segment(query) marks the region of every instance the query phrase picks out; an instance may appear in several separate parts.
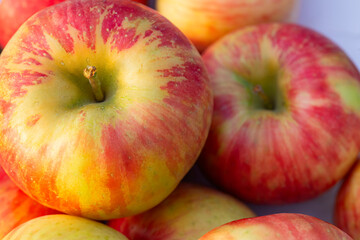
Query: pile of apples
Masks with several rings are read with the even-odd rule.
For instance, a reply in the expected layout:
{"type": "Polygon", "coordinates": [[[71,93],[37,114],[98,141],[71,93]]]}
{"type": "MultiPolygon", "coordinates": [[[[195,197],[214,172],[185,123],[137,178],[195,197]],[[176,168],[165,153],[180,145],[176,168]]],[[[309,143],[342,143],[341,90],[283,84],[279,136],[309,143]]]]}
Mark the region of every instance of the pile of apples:
{"type": "Polygon", "coordinates": [[[333,240],[360,239],[360,166],[357,162],[360,146],[360,72],[346,54],[329,39],[313,30],[289,22],[293,16],[298,0],[159,0],[155,2],[120,0],[0,0],[0,98],[0,238],[8,240],[71,239],[187,240],[306,239],[333,240]],[[285,204],[314,199],[346,177],[335,206],[334,225],[314,217],[297,213],[281,213],[258,217],[246,204],[285,204]],[[197,164],[210,184],[188,183],[183,178],[197,164]]]}

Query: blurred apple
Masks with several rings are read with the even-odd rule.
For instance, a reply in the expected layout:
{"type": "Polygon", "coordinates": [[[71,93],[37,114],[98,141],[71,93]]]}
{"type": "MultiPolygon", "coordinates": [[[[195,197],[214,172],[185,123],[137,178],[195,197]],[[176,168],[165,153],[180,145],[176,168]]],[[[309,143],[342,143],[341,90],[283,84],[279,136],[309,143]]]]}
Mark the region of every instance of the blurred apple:
{"type": "Polygon", "coordinates": [[[198,239],[207,232],[214,228],[231,221],[243,218],[256,216],[249,208],[239,201],[228,195],[213,189],[197,185],[186,183],[181,183],[171,195],[160,204],[150,210],[135,216],[108,221],[108,225],[119,231],[132,240],[193,240],[198,239]]]}
{"type": "Polygon", "coordinates": [[[200,54],[186,37],[166,19],[154,10],[131,1],[111,0],[68,0],[39,12],[29,19],[17,32],[3,50],[0,59],[0,161],[5,171],[24,192],[42,204],[65,213],[103,220],[134,215],[154,207],[170,194],[193,165],[198,157],[207,137],[212,115],[212,96],[207,73],[200,54]]]}
{"type": "Polygon", "coordinates": [[[197,48],[201,51],[221,37],[232,31],[250,25],[267,22],[280,21],[284,21],[289,20],[293,13],[297,0],[157,0],[156,7],[158,11],[172,22],[194,43],[197,48]]]}
{"type": "Polygon", "coordinates": [[[3,238],[3,240],[78,240],[82,239],[91,240],[127,240],[127,238],[120,233],[101,223],[83,218],[67,215],[59,214],[57,215],[53,215],[45,216],[33,219],[23,224],[16,228],[3,238]]]}
{"type": "Polygon", "coordinates": [[[351,240],[352,238],[332,224],[325,222],[317,218],[301,214],[285,213],[276,214],[252,218],[243,219],[231,222],[214,229],[203,236],[198,240],[277,240],[351,240]]]}
{"type": "Polygon", "coordinates": [[[13,229],[19,225],[29,220],[40,216],[58,213],[60,212],[48,208],[41,205],[24,194],[10,179],[0,166],[0,240],[8,233],[13,229]]]}
{"type": "Polygon", "coordinates": [[[278,204],[303,201],[317,196],[333,186],[348,172],[355,160],[360,148],[360,106],[360,73],[343,51],[329,39],[316,32],[298,25],[273,23],[253,26],[231,33],[214,44],[202,55],[208,71],[214,94],[214,107],[213,120],[208,139],[199,162],[202,169],[214,183],[242,199],[257,203],[278,204]]]}
{"type": "Polygon", "coordinates": [[[360,239],[360,184],[360,162],[357,162],[343,183],[337,195],[335,208],[334,215],[334,223],[340,228],[346,232],[356,240],[360,239]]]}
{"type": "Polygon", "coordinates": [[[0,0],[0,48],[3,48],[7,43],[20,26],[32,15],[40,10],[58,3],[65,1],[66,0],[0,0]]]}

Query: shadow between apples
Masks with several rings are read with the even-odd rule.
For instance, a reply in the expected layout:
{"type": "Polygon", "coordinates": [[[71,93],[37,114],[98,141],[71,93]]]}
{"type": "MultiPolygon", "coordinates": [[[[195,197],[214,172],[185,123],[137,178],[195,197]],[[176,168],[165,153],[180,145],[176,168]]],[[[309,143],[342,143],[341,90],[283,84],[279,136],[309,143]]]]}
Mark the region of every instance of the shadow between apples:
{"type": "MultiPolygon", "coordinates": [[[[329,223],[333,224],[333,215],[335,203],[336,196],[343,181],[342,179],[334,186],[320,195],[315,198],[305,201],[296,203],[276,205],[267,205],[255,204],[244,201],[240,199],[242,201],[253,211],[259,216],[261,216],[279,213],[300,213],[309,215],[320,219],[329,223]]],[[[182,181],[196,183],[216,189],[220,191],[225,192],[213,184],[208,180],[206,178],[201,171],[197,163],[196,163],[192,169],[188,173],[182,181]]]]}

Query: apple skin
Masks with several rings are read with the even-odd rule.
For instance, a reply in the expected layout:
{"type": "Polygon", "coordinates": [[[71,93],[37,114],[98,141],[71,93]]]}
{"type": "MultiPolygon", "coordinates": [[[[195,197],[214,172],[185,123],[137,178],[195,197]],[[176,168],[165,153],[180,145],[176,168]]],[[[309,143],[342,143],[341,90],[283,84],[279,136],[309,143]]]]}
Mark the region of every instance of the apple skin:
{"type": "Polygon", "coordinates": [[[0,48],[4,47],[12,36],[23,23],[31,16],[40,10],[58,3],[65,1],[66,0],[1,0],[0,3],[0,48]]]}
{"type": "Polygon", "coordinates": [[[132,240],[189,240],[198,239],[207,232],[214,228],[231,221],[243,218],[254,217],[255,215],[246,205],[231,196],[210,188],[198,185],[182,182],[172,194],[161,203],[148,211],[135,216],[111,220],[108,223],[109,226],[119,231],[132,240]]]}
{"type": "Polygon", "coordinates": [[[4,49],[0,58],[0,143],[1,165],[14,182],[29,196],[46,206],[71,215],[76,215],[99,220],[105,220],[133,215],[152,208],[166,198],[176,187],[195,162],[205,142],[211,122],[213,100],[207,72],[198,51],[178,29],[154,10],[143,5],[129,1],[105,0],[82,0],[78,1],[66,1],[37,13],[20,28],[4,49]],[[87,65],[96,66],[97,70],[96,78],[101,81],[105,99],[102,103],[95,101],[89,82],[82,74],[87,65]]]}
{"type": "Polygon", "coordinates": [[[133,1],[141,3],[146,5],[147,4],[147,0],[133,0],[133,1]]]}
{"type": "Polygon", "coordinates": [[[346,232],[356,240],[360,240],[360,205],[359,201],[360,195],[360,165],[359,160],[354,166],[345,179],[337,195],[336,200],[334,214],[334,224],[346,232]]]}
{"type": "Polygon", "coordinates": [[[14,184],[1,167],[0,168],[0,240],[8,233],[13,229],[19,225],[31,219],[42,216],[46,215],[59,213],[59,212],[43,206],[38,203],[30,198],[25,194],[14,184]]]}
{"type": "Polygon", "coordinates": [[[212,124],[208,138],[199,161],[200,167],[211,181],[226,191],[250,202],[265,204],[278,204],[296,202],[310,199],[324,192],[345,176],[353,164],[360,149],[360,131],[356,131],[360,126],[360,74],[354,65],[341,49],[327,38],[312,30],[293,24],[272,23],[253,26],[231,33],[210,47],[202,56],[208,70],[214,96],[214,108],[212,124]]]}
{"type": "Polygon", "coordinates": [[[352,238],[344,232],[335,226],[317,218],[310,216],[301,214],[289,213],[281,213],[270,215],[252,218],[242,219],[228,223],[214,229],[203,236],[198,240],[271,240],[301,240],[305,239],[310,240],[351,240],[352,238]]]}
{"type": "Polygon", "coordinates": [[[178,27],[195,45],[201,52],[221,37],[237,29],[250,25],[268,22],[279,21],[285,21],[290,20],[296,4],[298,0],[208,0],[157,0],[156,5],[156,9],[178,27]]]}
{"type": "Polygon", "coordinates": [[[77,240],[81,239],[94,240],[104,239],[111,240],[128,240],[125,236],[104,224],[84,218],[61,214],[56,215],[52,215],[35,218],[19,226],[9,233],[3,240],[64,240],[62,239],[71,240],[77,240]]]}
{"type": "MultiPolygon", "coordinates": [[[[0,48],[3,48],[7,43],[20,26],[30,17],[37,12],[47,7],[48,7],[62,2],[66,0],[1,0],[0,3],[0,48]]],[[[147,4],[147,0],[133,0],[143,4],[147,4]]]]}

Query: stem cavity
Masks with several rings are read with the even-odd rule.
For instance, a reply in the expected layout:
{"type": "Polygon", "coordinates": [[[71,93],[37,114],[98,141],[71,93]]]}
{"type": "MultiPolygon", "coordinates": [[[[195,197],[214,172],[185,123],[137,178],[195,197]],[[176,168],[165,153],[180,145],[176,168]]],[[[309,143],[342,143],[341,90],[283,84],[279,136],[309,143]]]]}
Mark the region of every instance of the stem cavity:
{"type": "Polygon", "coordinates": [[[274,109],[274,107],[270,98],[265,94],[263,89],[261,85],[257,84],[258,85],[255,85],[253,89],[254,93],[258,95],[261,99],[263,103],[265,108],[270,110],[273,109],[274,109]]]}

